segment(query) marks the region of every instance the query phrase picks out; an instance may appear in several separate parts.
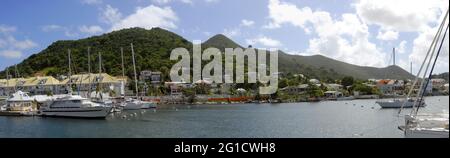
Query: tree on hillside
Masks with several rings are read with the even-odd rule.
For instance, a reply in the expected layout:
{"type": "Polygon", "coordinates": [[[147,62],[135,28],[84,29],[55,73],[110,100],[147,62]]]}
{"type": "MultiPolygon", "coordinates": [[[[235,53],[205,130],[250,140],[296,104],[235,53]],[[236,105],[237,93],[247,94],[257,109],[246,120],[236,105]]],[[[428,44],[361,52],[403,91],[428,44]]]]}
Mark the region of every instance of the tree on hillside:
{"type": "Polygon", "coordinates": [[[354,83],[354,78],[350,76],[347,76],[343,78],[341,82],[341,84],[344,86],[342,87],[347,87],[353,85],[354,83]]]}

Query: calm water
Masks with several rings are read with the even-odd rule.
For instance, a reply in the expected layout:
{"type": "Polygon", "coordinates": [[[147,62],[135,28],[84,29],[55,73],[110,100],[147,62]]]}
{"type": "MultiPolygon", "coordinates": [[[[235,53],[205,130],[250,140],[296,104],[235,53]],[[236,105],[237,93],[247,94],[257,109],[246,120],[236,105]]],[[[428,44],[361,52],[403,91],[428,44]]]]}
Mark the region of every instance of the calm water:
{"type": "MultiPolygon", "coordinates": [[[[403,133],[396,127],[403,124],[403,117],[397,117],[397,109],[381,109],[375,104],[375,100],[356,100],[354,101],[346,101],[311,103],[262,104],[214,105],[172,106],[162,106],[155,110],[125,112],[112,115],[106,120],[86,120],[55,118],[25,117],[0,117],[0,137],[28,137],[49,138],[83,137],[94,138],[98,137],[129,138],[236,138],[288,138],[292,137],[299,138],[341,138],[380,137],[384,138],[403,137],[403,133]],[[121,116],[126,115],[126,120],[121,116]]],[[[449,96],[443,97],[432,97],[426,98],[426,102],[429,106],[421,110],[421,112],[448,112],[449,106],[449,96]]]]}

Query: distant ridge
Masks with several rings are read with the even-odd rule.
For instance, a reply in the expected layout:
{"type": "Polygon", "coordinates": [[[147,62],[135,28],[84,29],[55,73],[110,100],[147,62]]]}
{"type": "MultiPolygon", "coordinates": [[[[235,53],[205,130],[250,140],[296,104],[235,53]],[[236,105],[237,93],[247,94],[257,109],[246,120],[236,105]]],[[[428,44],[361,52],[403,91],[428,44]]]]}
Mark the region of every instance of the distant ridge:
{"type": "MultiPolygon", "coordinates": [[[[120,58],[120,47],[124,48],[125,55],[126,75],[132,76],[132,69],[129,65],[131,60],[129,44],[133,43],[135,47],[138,71],[147,70],[162,71],[164,79],[168,79],[168,73],[175,62],[169,60],[171,51],[175,48],[181,47],[190,50],[192,49],[192,43],[180,36],[172,32],[159,28],[154,28],[150,30],[139,28],[129,28],[101,35],[78,40],[74,40],[56,41],[45,49],[38,53],[31,56],[18,64],[18,68],[22,76],[31,76],[36,73],[55,76],[67,73],[67,50],[71,49],[72,52],[74,73],[87,72],[87,48],[91,47],[92,70],[99,70],[96,68],[98,52],[102,52],[103,67],[103,71],[116,76],[121,75],[120,58]]],[[[290,73],[295,74],[300,73],[314,78],[334,80],[335,79],[340,79],[345,76],[350,76],[360,79],[368,79],[372,78],[379,79],[385,78],[396,79],[410,79],[414,77],[406,71],[397,66],[391,66],[384,68],[364,67],[350,64],[332,59],[321,55],[309,56],[290,55],[280,51],[279,58],[279,70],[284,73],[290,73]]],[[[218,34],[205,41],[201,46],[205,49],[209,47],[215,47],[223,51],[226,48],[245,48],[224,35],[218,34]]],[[[5,70],[0,73],[0,78],[5,78],[5,70]]]]}

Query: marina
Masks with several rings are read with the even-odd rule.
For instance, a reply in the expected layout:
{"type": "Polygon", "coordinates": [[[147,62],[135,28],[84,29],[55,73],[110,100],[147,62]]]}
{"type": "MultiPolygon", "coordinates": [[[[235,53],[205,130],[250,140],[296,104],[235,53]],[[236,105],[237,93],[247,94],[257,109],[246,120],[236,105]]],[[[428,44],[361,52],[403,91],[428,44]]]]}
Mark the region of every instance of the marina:
{"type": "MultiPolygon", "coordinates": [[[[91,120],[64,118],[30,117],[12,117],[0,116],[0,137],[17,138],[138,138],[404,138],[404,133],[397,128],[405,123],[404,115],[409,113],[410,109],[405,109],[402,115],[398,115],[398,109],[383,109],[376,104],[376,100],[353,100],[351,101],[328,101],[309,103],[286,103],[272,104],[268,103],[258,104],[253,103],[245,104],[234,104],[172,105],[161,105],[155,109],[123,111],[119,113],[112,113],[104,120],[91,120]]],[[[429,106],[420,109],[425,113],[448,113],[449,108],[448,104],[449,100],[448,95],[438,97],[426,97],[425,101],[429,106]]]]}

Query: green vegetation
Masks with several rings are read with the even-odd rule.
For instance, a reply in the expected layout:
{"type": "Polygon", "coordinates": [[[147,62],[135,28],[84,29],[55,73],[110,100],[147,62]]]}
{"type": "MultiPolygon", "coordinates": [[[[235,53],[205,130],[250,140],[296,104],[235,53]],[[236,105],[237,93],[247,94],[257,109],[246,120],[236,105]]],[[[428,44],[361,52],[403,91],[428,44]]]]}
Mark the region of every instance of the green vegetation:
{"type": "MultiPolygon", "coordinates": [[[[115,76],[121,75],[121,67],[120,48],[124,47],[125,73],[129,78],[133,78],[133,69],[131,65],[132,61],[131,56],[130,43],[134,44],[136,55],[136,67],[138,72],[145,70],[162,71],[162,81],[169,81],[169,71],[173,64],[178,62],[169,60],[170,54],[173,49],[181,47],[187,49],[192,53],[192,43],[180,36],[176,34],[160,28],[154,28],[150,30],[139,28],[130,28],[84,39],[76,40],[56,41],[48,47],[40,52],[31,56],[17,65],[20,74],[25,77],[40,73],[56,77],[60,75],[67,75],[68,71],[68,61],[67,50],[71,49],[73,74],[84,72],[88,72],[88,47],[91,47],[91,69],[93,73],[98,72],[98,55],[100,51],[102,55],[102,71],[115,76]]],[[[413,76],[399,67],[393,66],[386,68],[379,68],[363,67],[349,64],[318,55],[314,56],[306,56],[290,55],[280,51],[279,56],[279,71],[284,73],[299,74],[329,82],[347,76],[351,76],[356,79],[383,78],[412,78],[413,76]]],[[[215,47],[220,49],[242,47],[235,42],[223,35],[217,35],[204,43],[202,48],[215,47]]],[[[283,86],[296,84],[301,81],[293,81],[293,83],[284,82],[283,86]]],[[[5,70],[0,73],[0,78],[6,78],[5,70]]],[[[10,72],[14,72],[11,66],[10,72]]]]}

